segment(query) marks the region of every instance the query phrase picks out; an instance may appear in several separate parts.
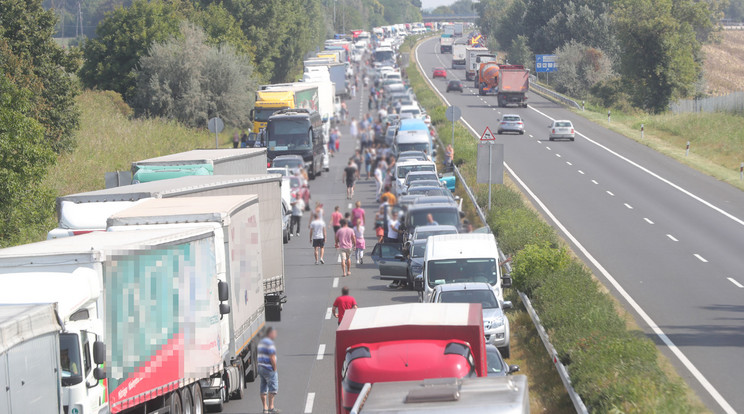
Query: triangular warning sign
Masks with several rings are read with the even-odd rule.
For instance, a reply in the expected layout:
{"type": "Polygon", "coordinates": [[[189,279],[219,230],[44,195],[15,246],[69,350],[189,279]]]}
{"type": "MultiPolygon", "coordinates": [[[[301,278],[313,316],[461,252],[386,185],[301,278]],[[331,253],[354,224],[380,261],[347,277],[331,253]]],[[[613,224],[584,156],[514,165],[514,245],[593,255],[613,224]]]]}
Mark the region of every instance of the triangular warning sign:
{"type": "Polygon", "coordinates": [[[491,131],[489,127],[486,127],[486,128],[482,135],[480,139],[482,141],[490,141],[495,140],[495,138],[491,131]]]}

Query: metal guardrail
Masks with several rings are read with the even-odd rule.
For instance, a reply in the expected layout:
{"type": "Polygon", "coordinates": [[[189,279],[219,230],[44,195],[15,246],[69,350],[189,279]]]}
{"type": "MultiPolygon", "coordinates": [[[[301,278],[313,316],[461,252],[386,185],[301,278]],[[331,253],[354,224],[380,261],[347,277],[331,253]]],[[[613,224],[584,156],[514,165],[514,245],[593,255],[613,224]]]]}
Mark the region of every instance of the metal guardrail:
{"type": "Polygon", "coordinates": [[[549,96],[559,101],[568,106],[575,107],[576,109],[583,110],[582,106],[575,101],[559,93],[547,88],[542,86],[537,83],[537,79],[534,75],[530,75],[530,89],[549,96]]]}

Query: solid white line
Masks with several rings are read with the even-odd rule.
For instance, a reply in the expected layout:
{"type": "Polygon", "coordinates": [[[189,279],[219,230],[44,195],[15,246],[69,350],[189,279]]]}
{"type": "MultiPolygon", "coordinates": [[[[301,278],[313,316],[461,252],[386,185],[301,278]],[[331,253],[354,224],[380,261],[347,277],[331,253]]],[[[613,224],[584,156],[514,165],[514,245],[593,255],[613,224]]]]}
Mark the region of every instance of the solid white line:
{"type": "Polygon", "coordinates": [[[734,279],[730,277],[726,278],[739,288],[744,288],[744,285],[743,285],[734,279]]]}
{"type": "Polygon", "coordinates": [[[596,185],[598,185],[598,182],[595,180],[591,180],[593,184],[594,183],[596,185]]]}
{"type": "Polygon", "coordinates": [[[312,413],[315,396],[315,393],[311,392],[307,394],[307,397],[304,412],[305,414],[309,414],[312,413]]]}
{"type": "Polygon", "coordinates": [[[585,174],[582,170],[578,170],[579,173],[583,175],[585,174]]]}
{"type": "Polygon", "coordinates": [[[571,163],[572,162],[566,161],[566,164],[570,166],[574,165],[571,163]]]}
{"type": "Polygon", "coordinates": [[[645,221],[649,224],[653,225],[654,223],[654,222],[647,218],[644,218],[645,221]]]}
{"type": "Polygon", "coordinates": [[[704,258],[699,254],[694,254],[695,257],[699,260],[704,263],[709,263],[707,262],[709,261],[704,258]]]}
{"type": "MultiPolygon", "coordinates": [[[[637,168],[664,183],[725,216],[739,224],[744,226],[744,220],[737,217],[689,191],[645,167],[611,149],[600,143],[577,131],[576,134],[622,160],[637,168]]],[[[556,120],[555,119],[529,105],[529,108],[552,121],[556,120]]]]}
{"type": "Polygon", "coordinates": [[[633,209],[633,207],[627,203],[623,204],[629,209],[633,209]]]}
{"type": "Polygon", "coordinates": [[[327,320],[331,319],[332,315],[332,308],[330,307],[328,307],[325,316],[326,321],[327,320]]]}
{"type": "Polygon", "coordinates": [[[671,234],[667,234],[667,237],[671,240],[675,242],[676,242],[680,241],[672,235],[671,234]]]}
{"type": "Polygon", "coordinates": [[[321,360],[323,359],[326,348],[326,345],[324,344],[320,344],[318,350],[317,357],[316,355],[316,360],[321,360]]]}
{"type": "Polygon", "coordinates": [[[615,196],[614,195],[611,191],[607,190],[606,193],[611,196],[615,196]]]}
{"type": "Polygon", "coordinates": [[[337,288],[339,283],[339,278],[337,277],[336,276],[333,280],[332,288],[333,286],[333,288],[337,288]]]}

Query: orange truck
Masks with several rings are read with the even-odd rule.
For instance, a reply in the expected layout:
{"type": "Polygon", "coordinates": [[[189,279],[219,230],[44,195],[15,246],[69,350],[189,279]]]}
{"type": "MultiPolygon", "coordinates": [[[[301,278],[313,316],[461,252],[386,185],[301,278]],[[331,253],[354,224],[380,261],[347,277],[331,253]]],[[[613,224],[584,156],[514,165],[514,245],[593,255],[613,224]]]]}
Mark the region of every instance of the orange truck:
{"type": "Polygon", "coordinates": [[[523,107],[527,107],[527,93],[529,89],[529,70],[520,65],[502,65],[494,62],[481,63],[477,75],[478,87],[480,95],[492,94],[497,96],[499,108],[512,104],[523,107]]]}

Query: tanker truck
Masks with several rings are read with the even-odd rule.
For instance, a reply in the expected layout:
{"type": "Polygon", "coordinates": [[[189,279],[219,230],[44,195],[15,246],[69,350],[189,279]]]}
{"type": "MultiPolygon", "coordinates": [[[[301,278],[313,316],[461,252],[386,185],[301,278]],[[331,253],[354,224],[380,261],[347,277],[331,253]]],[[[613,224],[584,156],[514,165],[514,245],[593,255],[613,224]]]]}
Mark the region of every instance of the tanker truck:
{"type": "Polygon", "coordinates": [[[478,72],[478,83],[479,95],[483,95],[492,94],[497,96],[499,107],[504,107],[510,104],[515,104],[522,107],[527,107],[527,98],[526,93],[529,89],[529,70],[520,65],[500,65],[496,62],[485,62],[480,64],[478,72]]]}

